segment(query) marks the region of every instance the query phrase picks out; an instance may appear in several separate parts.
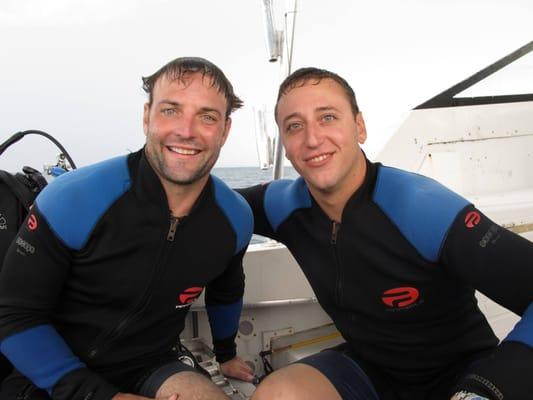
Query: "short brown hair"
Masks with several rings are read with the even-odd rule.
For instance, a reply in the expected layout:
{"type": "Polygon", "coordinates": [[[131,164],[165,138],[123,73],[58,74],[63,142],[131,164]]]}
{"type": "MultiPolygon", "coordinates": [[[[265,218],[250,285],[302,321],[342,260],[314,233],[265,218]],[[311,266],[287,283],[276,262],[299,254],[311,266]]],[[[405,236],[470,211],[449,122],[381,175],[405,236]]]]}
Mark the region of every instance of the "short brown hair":
{"type": "Polygon", "coordinates": [[[224,95],[227,101],[226,118],[235,110],[242,107],[243,103],[241,99],[235,95],[233,87],[225,75],[216,65],[205,59],[198,57],[180,57],[166,64],[153,74],[147,77],[142,77],[143,84],[142,88],[149,96],[149,103],[151,106],[153,99],[153,89],[155,84],[161,76],[165,76],[172,80],[183,80],[186,73],[201,73],[202,77],[209,76],[211,79],[211,84],[218,89],[218,91],[224,95]]]}
{"type": "Polygon", "coordinates": [[[358,107],[354,91],[344,78],[328,70],[311,67],[304,67],[306,68],[301,68],[295,71],[286,78],[281,84],[278,93],[278,95],[275,107],[275,116],[277,120],[277,111],[279,102],[282,96],[284,95],[292,89],[304,86],[309,80],[314,80],[316,85],[324,79],[330,79],[338,83],[343,89],[350,103],[354,117],[359,111],[359,107],[358,107]]]}

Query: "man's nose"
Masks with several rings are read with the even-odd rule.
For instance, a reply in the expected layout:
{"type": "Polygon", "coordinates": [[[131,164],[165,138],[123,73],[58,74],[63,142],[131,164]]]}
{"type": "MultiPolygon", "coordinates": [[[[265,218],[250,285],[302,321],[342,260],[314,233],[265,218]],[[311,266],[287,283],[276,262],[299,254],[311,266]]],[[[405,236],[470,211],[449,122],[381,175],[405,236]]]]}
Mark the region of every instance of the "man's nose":
{"type": "Polygon", "coordinates": [[[194,116],[190,115],[182,114],[176,122],[174,129],[175,134],[180,137],[185,138],[190,138],[194,136],[195,128],[195,121],[194,116]]]}
{"type": "Polygon", "coordinates": [[[322,143],[323,137],[320,127],[319,127],[314,124],[308,124],[306,128],[305,135],[305,141],[307,146],[310,147],[316,147],[322,143]]]}

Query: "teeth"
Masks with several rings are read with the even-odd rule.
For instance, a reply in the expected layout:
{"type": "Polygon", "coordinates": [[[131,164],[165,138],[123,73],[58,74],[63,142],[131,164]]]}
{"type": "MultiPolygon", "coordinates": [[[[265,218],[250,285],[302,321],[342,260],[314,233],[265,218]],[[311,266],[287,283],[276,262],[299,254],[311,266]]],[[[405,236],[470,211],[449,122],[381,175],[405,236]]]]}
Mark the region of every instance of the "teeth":
{"type": "Polygon", "coordinates": [[[311,162],[318,162],[323,160],[329,157],[329,155],[327,154],[323,154],[318,156],[317,156],[310,159],[311,162]]]}
{"type": "Polygon", "coordinates": [[[199,151],[197,150],[180,148],[176,147],[169,147],[170,150],[176,153],[186,155],[194,155],[199,153],[199,151]]]}

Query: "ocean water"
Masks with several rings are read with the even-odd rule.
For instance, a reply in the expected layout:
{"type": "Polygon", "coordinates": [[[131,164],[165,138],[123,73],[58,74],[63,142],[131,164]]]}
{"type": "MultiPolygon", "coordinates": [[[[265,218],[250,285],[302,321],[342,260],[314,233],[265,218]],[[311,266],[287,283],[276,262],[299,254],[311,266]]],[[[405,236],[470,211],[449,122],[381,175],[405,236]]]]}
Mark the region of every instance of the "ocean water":
{"type": "MultiPolygon", "coordinates": [[[[262,170],[258,167],[234,167],[232,168],[214,168],[212,172],[213,174],[224,181],[229,186],[233,188],[241,188],[267,182],[272,180],[272,169],[262,170]]],[[[284,167],[284,173],[283,178],[294,179],[299,176],[297,172],[292,167],[284,167]]]]}

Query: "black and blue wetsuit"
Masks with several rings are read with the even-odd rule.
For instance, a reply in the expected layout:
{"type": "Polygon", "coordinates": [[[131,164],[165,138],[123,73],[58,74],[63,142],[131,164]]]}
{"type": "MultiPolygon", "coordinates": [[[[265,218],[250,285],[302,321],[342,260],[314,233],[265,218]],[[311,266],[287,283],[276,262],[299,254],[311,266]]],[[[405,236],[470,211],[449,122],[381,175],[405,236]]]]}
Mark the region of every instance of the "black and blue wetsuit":
{"type": "Polygon", "coordinates": [[[190,304],[204,291],[218,361],[226,361],[235,355],[234,337],[237,331],[244,287],[242,260],[253,230],[252,212],[246,202],[216,177],[211,176],[189,215],[180,219],[170,215],[166,196],[160,181],[142,151],[76,170],[58,178],[41,193],[7,254],[0,281],[0,348],[20,372],[41,388],[47,390],[53,399],[109,399],[118,391],[130,391],[134,380],[145,371],[176,359],[175,346],[190,304]]]}
{"type": "MultiPolygon", "coordinates": [[[[444,377],[466,368],[471,361],[497,348],[498,340],[478,306],[474,293],[476,289],[523,318],[498,349],[515,354],[517,348],[533,362],[533,245],[525,239],[493,223],[466,200],[429,178],[367,161],[367,174],[361,187],[351,197],[344,208],[341,223],[332,221],[313,199],[303,179],[274,181],[267,184],[239,190],[251,205],[255,219],[255,232],[276,239],[286,245],[306,275],[319,301],[347,342],[342,349],[359,363],[374,383],[382,399],[429,399],[432,391],[444,377]]],[[[514,367],[501,364],[502,369],[514,367]]]]}

